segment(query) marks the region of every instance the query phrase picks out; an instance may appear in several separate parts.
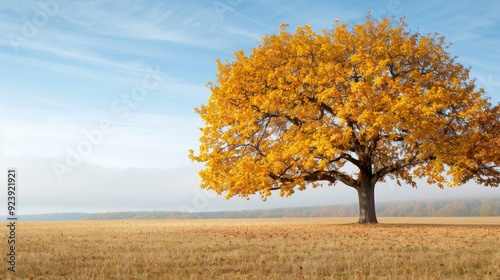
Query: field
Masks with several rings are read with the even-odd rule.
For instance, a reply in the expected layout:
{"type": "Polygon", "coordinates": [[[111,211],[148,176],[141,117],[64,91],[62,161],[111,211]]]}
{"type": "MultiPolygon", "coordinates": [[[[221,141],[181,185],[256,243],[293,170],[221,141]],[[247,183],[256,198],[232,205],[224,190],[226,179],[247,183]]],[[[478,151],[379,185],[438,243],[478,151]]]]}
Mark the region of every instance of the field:
{"type": "MultiPolygon", "coordinates": [[[[355,225],[356,218],[279,219],[217,220],[155,220],[44,222],[19,222],[17,228],[17,261],[15,273],[7,271],[6,254],[8,249],[6,240],[2,247],[5,251],[0,279],[282,279],[500,279],[500,217],[485,218],[379,218],[379,225],[355,225]]],[[[8,234],[4,229],[4,241],[8,234]]]]}

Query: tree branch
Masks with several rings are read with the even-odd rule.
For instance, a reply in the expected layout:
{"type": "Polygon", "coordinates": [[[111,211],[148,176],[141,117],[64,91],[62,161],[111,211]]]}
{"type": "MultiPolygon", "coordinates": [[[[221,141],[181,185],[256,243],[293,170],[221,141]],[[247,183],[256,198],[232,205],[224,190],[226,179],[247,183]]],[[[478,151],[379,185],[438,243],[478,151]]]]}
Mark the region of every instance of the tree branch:
{"type": "Polygon", "coordinates": [[[263,112],[259,107],[255,105],[251,105],[251,108],[258,112],[262,114],[262,118],[285,118],[289,121],[295,125],[300,126],[301,126],[303,122],[299,119],[300,118],[290,116],[285,114],[269,112],[263,112]]]}
{"type": "Polygon", "coordinates": [[[427,159],[418,160],[414,158],[407,161],[403,160],[398,161],[394,164],[393,165],[387,166],[381,169],[375,173],[375,181],[377,181],[381,178],[388,174],[402,169],[407,167],[416,165],[424,163],[428,161],[435,160],[435,157],[431,156],[430,155],[427,159]]]}
{"type": "Polygon", "coordinates": [[[345,159],[353,164],[359,168],[360,166],[361,168],[361,164],[360,161],[354,158],[350,155],[345,153],[343,153],[339,158],[345,159]]]}
{"type": "MultiPolygon", "coordinates": [[[[357,189],[358,187],[357,181],[347,175],[340,172],[334,170],[326,171],[317,170],[311,173],[304,173],[297,176],[302,178],[306,181],[310,182],[323,181],[327,181],[331,183],[336,183],[338,180],[346,185],[357,189]]],[[[296,178],[294,178],[283,176],[289,168],[287,168],[286,171],[282,172],[278,175],[271,173],[269,175],[270,179],[277,180],[282,183],[289,183],[293,182],[296,178]]],[[[276,186],[275,188],[271,188],[271,190],[278,190],[281,188],[276,186]]]]}

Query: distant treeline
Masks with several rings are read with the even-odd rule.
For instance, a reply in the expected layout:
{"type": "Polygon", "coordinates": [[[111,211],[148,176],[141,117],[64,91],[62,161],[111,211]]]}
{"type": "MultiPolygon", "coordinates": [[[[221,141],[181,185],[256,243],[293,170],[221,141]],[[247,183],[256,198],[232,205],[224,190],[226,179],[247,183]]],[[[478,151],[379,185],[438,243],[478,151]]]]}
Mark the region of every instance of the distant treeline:
{"type": "MultiPolygon", "coordinates": [[[[128,219],[196,219],[223,218],[233,219],[248,218],[290,218],[295,217],[299,218],[316,217],[354,217],[358,215],[358,204],[347,204],[345,205],[339,205],[308,207],[286,208],[259,210],[231,211],[215,212],[199,212],[191,213],[171,211],[133,212],[124,212],[92,214],[85,218],[88,220],[105,220],[128,219]]],[[[500,216],[500,198],[494,199],[479,199],[455,201],[426,201],[377,203],[377,209],[378,216],[404,217],[427,217],[472,216],[500,216]]]]}
{"type": "MultiPolygon", "coordinates": [[[[136,219],[212,219],[223,218],[230,219],[253,218],[291,218],[295,217],[299,218],[318,217],[354,217],[358,216],[358,204],[353,204],[307,207],[283,208],[260,210],[228,211],[216,212],[200,212],[158,211],[136,212],[116,212],[91,214],[85,213],[58,213],[20,216],[18,221],[81,220],[113,220],[136,219]]],[[[500,216],[500,197],[498,198],[480,199],[476,199],[453,201],[420,201],[398,202],[377,203],[377,215],[382,217],[384,216],[397,217],[445,217],[456,216],[460,217],[475,216],[500,216]]]]}

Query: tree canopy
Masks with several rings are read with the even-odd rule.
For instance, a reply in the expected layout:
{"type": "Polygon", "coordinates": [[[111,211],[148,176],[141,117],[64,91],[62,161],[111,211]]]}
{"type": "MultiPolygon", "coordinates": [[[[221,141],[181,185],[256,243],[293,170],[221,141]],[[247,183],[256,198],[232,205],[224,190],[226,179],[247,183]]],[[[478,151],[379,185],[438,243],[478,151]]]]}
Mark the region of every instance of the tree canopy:
{"type": "Polygon", "coordinates": [[[416,188],[416,179],[423,178],[441,188],[459,186],[470,180],[488,186],[497,186],[500,182],[500,124],[500,105],[492,106],[483,89],[475,87],[475,80],[469,77],[469,69],[460,64],[447,50],[449,46],[439,34],[422,35],[408,30],[404,18],[397,21],[386,19],[378,21],[368,16],[365,23],[353,26],[337,22],[332,30],[315,31],[308,25],[297,27],[294,33],[288,32],[286,24],[281,25],[279,33],[262,37],[262,42],[247,55],[242,50],[235,52],[233,60],[217,61],[217,81],[208,84],[211,94],[207,104],[195,109],[204,122],[198,155],[190,149],[190,159],[206,164],[200,172],[202,188],[213,190],[227,198],[238,196],[247,197],[258,192],[264,200],[275,189],[283,196],[292,195],[295,191],[340,182],[357,190],[360,203],[360,223],[376,223],[374,196],[374,185],[388,178],[416,188]]]}

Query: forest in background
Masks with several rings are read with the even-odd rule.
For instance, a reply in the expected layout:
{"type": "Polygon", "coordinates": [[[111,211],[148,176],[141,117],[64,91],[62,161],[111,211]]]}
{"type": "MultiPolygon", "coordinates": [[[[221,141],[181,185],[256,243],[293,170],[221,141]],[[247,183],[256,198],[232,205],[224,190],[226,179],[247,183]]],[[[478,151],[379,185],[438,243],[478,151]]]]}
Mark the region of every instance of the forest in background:
{"type": "MultiPolygon", "coordinates": [[[[205,212],[158,211],[122,212],[96,213],[57,213],[33,215],[23,215],[19,217],[20,221],[77,220],[112,220],[135,219],[220,219],[265,218],[298,218],[321,217],[354,217],[358,215],[358,207],[357,203],[348,204],[306,207],[280,208],[256,210],[205,212]]],[[[415,201],[385,202],[377,203],[377,215],[383,217],[474,217],[500,216],[500,197],[498,198],[459,200],[425,201],[415,201]]]]}

